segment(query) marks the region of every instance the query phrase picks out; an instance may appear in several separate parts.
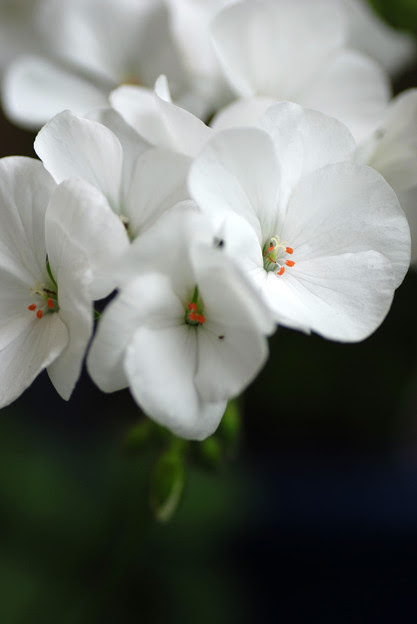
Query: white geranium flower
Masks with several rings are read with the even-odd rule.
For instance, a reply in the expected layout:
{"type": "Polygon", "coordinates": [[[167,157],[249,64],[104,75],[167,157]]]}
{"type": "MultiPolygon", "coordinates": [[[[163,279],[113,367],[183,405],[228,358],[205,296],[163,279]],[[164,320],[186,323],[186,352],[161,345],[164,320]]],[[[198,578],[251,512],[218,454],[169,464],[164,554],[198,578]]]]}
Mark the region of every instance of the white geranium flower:
{"type": "Polygon", "coordinates": [[[66,2],[59,0],[42,0],[34,27],[40,28],[43,41],[43,56],[27,55],[16,60],[9,68],[3,84],[3,102],[6,112],[13,121],[28,128],[38,128],[63,109],[70,109],[77,114],[83,114],[96,107],[108,105],[108,93],[120,84],[131,82],[151,87],[162,71],[168,75],[178,94],[188,80],[169,30],[169,15],[163,0],[73,0],[66,2]]]}
{"type": "Polygon", "coordinates": [[[307,331],[314,331],[328,338],[344,341],[362,340],[378,327],[390,307],[394,289],[402,280],[409,264],[409,231],[406,220],[393,190],[375,170],[351,163],[355,145],[353,138],[342,124],[317,112],[305,110],[294,104],[282,103],[270,108],[261,123],[266,131],[254,128],[226,130],[214,136],[196,159],[190,171],[189,184],[191,195],[205,212],[217,215],[219,225],[223,227],[228,243],[228,250],[255,282],[280,323],[307,331]]]}
{"type": "Polygon", "coordinates": [[[222,417],[228,399],[239,394],[260,370],[267,357],[266,335],[273,331],[273,324],[265,308],[239,271],[223,253],[223,242],[214,238],[211,223],[186,203],[163,216],[155,225],[133,243],[120,268],[121,291],[105,310],[89,354],[87,365],[91,376],[102,390],[110,392],[129,385],[135,399],[147,414],[182,437],[202,439],[213,433],[222,417]]]}
{"type": "Polygon", "coordinates": [[[349,127],[357,140],[361,140],[377,127],[390,96],[389,81],[384,72],[370,59],[356,51],[349,50],[344,47],[348,34],[348,24],[340,3],[327,0],[260,0],[256,2],[249,0],[232,5],[218,14],[212,25],[213,41],[225,75],[238,98],[263,97],[273,101],[290,100],[340,119],[349,127]]]}
{"type": "Polygon", "coordinates": [[[132,239],[148,228],[167,209],[177,202],[188,197],[185,181],[190,159],[166,149],[152,148],[148,143],[132,132],[119,115],[110,109],[96,112],[97,117],[106,123],[108,127],[97,121],[78,117],[66,110],[52,119],[39,133],[35,141],[35,150],[47,169],[58,183],[72,177],[83,179],[101,191],[109,205],[125,226],[132,239]]]}
{"type": "Polygon", "coordinates": [[[100,277],[101,261],[105,255],[112,255],[125,241],[109,236],[108,217],[105,207],[95,210],[96,201],[91,204],[90,200],[97,192],[81,182],[72,180],[58,187],[39,161],[21,157],[11,157],[0,160],[0,274],[0,375],[2,382],[0,388],[0,407],[5,406],[18,397],[45,367],[55,387],[64,399],[68,399],[79,376],[84,355],[93,327],[93,299],[108,294],[95,280],[100,277]],[[92,232],[99,235],[88,246],[88,253],[85,244],[92,232]]]}

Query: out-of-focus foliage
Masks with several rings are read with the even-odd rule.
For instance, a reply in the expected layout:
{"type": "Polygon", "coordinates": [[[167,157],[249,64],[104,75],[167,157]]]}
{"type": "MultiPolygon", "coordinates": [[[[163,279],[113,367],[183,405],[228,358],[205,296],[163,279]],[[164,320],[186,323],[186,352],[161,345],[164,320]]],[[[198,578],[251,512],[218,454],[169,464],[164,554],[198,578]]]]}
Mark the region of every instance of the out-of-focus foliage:
{"type": "Polygon", "coordinates": [[[370,3],[377,12],[391,24],[396,28],[403,29],[410,31],[417,35],[417,4],[416,0],[369,0],[370,3]]]}

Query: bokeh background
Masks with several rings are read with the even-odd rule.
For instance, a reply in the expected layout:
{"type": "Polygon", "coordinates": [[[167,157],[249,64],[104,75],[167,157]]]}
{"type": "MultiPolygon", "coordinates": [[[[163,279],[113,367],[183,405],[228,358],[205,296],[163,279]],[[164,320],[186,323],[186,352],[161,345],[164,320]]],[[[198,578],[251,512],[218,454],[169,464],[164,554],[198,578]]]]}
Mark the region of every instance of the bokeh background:
{"type": "MultiPolygon", "coordinates": [[[[44,373],[14,404],[0,413],[0,624],[128,624],[132,622],[222,624],[285,622],[416,622],[417,593],[417,272],[410,271],[398,292],[387,320],[372,337],[360,345],[342,345],[283,329],[272,338],[269,364],[244,396],[242,429],[237,449],[217,465],[188,456],[186,486],[181,505],[169,523],[156,522],[149,503],[150,476],[163,444],[128,449],[125,435],[144,418],[127,392],[105,395],[96,390],[85,371],[69,404],[61,401],[44,373]]],[[[417,0],[374,0],[374,4],[393,25],[417,32],[417,0]]],[[[0,156],[19,154],[33,156],[33,135],[13,126],[0,117],[0,156]]],[[[396,83],[396,92],[417,85],[417,61],[396,83]]]]}

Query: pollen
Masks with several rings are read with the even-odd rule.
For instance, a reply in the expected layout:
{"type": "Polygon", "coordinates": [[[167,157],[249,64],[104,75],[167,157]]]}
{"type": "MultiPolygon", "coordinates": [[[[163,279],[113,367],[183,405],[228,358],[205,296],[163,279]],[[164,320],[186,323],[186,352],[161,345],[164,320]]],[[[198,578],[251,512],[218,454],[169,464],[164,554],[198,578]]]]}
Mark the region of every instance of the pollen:
{"type": "Polygon", "coordinates": [[[50,287],[40,282],[36,281],[35,287],[30,287],[30,295],[35,298],[35,302],[30,303],[27,307],[28,310],[32,312],[36,311],[36,318],[41,319],[46,315],[57,312],[59,310],[57,290],[56,285],[50,287]]]}
{"type": "Polygon", "coordinates": [[[264,269],[268,272],[272,272],[277,276],[282,276],[285,272],[285,267],[292,268],[295,264],[294,260],[287,259],[287,255],[292,255],[294,251],[293,247],[288,246],[286,242],[282,241],[278,235],[276,235],[268,239],[263,248],[264,269]]]}
{"type": "Polygon", "coordinates": [[[186,324],[194,327],[198,327],[203,325],[207,321],[203,313],[204,306],[201,298],[199,294],[199,290],[197,286],[195,286],[190,302],[186,306],[185,318],[184,319],[186,324]]]}

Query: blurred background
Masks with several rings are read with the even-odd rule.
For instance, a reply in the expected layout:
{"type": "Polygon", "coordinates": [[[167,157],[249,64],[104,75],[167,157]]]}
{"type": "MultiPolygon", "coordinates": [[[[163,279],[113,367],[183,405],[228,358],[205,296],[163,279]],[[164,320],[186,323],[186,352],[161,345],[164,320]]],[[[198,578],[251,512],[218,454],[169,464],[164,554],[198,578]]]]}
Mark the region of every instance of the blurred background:
{"type": "MultiPolygon", "coordinates": [[[[372,337],[360,345],[342,345],[280,329],[271,341],[271,355],[265,370],[247,392],[242,405],[243,423],[237,447],[218,463],[209,448],[204,462],[195,448],[189,455],[183,500],[169,523],[156,522],[149,503],[150,476],[164,443],[126,448],[125,437],[143,418],[127,391],[105,396],[94,387],[85,371],[68,405],[57,396],[45,373],[11,406],[0,414],[0,624],[70,624],[151,622],[226,624],[253,622],[415,622],[417,570],[417,272],[410,271],[397,293],[388,319],[372,337]]],[[[374,0],[373,5],[394,25],[417,33],[417,6],[415,0],[374,0]]],[[[15,127],[0,117],[0,155],[34,155],[32,144],[35,135],[15,127]]],[[[395,92],[417,85],[417,61],[395,81],[395,92]]]]}

